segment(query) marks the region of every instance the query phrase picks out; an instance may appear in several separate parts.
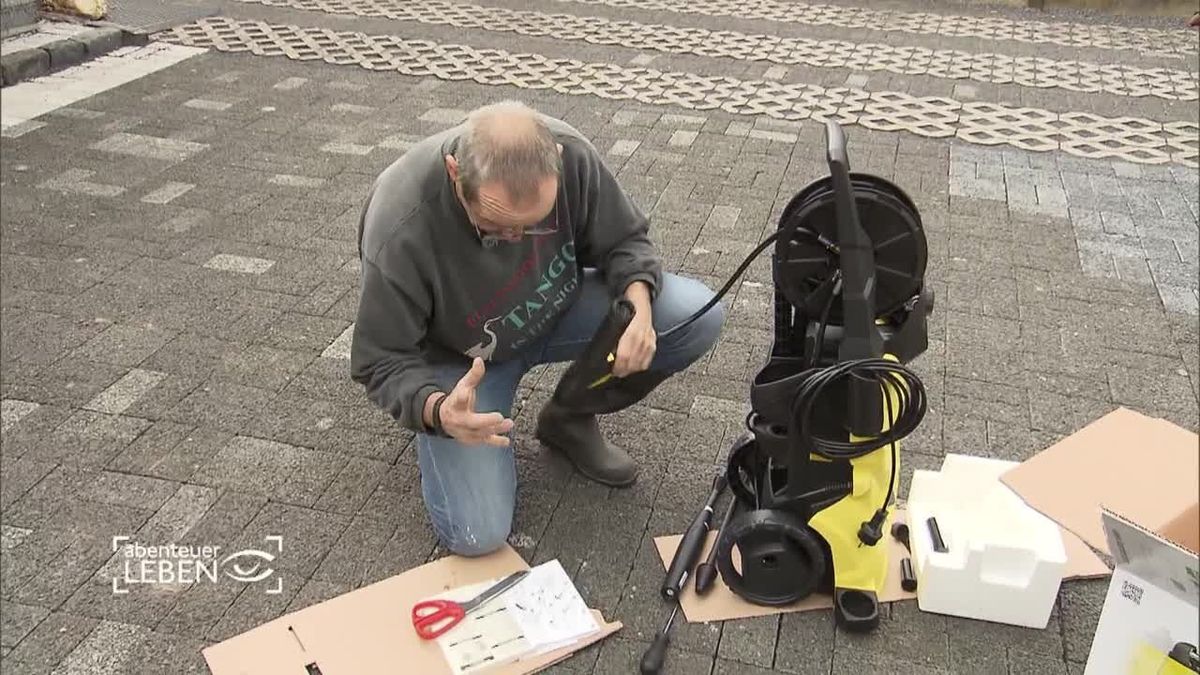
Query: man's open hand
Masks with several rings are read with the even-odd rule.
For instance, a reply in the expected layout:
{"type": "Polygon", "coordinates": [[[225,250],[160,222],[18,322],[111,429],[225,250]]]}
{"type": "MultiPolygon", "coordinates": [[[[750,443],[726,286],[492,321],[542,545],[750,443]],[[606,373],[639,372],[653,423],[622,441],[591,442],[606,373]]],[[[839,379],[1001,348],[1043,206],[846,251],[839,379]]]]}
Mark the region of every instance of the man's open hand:
{"type": "Polygon", "coordinates": [[[476,390],[485,373],[484,363],[481,358],[475,358],[470,369],[459,381],[441,405],[440,414],[442,425],[446,432],[459,441],[471,445],[484,444],[503,447],[509,445],[510,439],[505,436],[513,427],[513,421],[498,412],[482,413],[475,412],[476,398],[476,390]]]}

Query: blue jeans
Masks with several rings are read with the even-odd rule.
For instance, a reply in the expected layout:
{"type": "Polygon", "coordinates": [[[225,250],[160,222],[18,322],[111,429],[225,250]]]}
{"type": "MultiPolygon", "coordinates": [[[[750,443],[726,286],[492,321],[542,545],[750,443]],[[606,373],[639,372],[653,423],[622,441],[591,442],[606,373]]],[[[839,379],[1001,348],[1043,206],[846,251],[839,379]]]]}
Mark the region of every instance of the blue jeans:
{"type": "MultiPolygon", "coordinates": [[[[424,502],[436,534],[444,547],[461,556],[479,556],[495,550],[505,543],[511,531],[516,494],[516,473],[513,448],[464,444],[453,439],[418,434],[416,441],[424,502]]],[[[591,340],[611,306],[611,296],[597,272],[586,269],[579,297],[550,333],[528,347],[520,358],[487,365],[484,378],[477,390],[477,412],[499,411],[510,417],[515,391],[525,372],[539,364],[574,360],[591,340]]],[[[724,306],[719,302],[689,326],[657,341],[656,352],[649,369],[677,373],[692,364],[715,344],[725,319],[724,306]]],[[[713,298],[713,292],[699,282],[665,272],[661,289],[651,308],[654,327],[660,332],[691,316],[713,298]]],[[[443,367],[437,377],[447,392],[466,373],[469,363],[464,360],[463,366],[443,367]]]]}

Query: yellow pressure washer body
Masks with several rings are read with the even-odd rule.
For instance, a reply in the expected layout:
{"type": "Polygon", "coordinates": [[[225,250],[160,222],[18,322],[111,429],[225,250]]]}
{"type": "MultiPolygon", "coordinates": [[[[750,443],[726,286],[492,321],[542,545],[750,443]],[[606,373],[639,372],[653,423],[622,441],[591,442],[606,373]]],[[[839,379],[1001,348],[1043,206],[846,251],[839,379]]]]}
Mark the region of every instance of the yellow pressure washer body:
{"type": "Polygon", "coordinates": [[[774,240],[775,334],[771,354],[751,385],[751,408],[746,431],[730,450],[726,475],[740,507],[717,539],[717,566],[726,585],[737,595],[756,604],[786,607],[814,593],[831,594],[837,623],[850,630],[872,630],[879,622],[879,597],[890,574],[899,574],[899,560],[889,560],[887,539],[900,479],[899,441],[918,427],[926,411],[924,385],[905,364],[928,349],[926,320],[934,300],[924,282],[927,246],[920,216],[911,199],[897,186],[879,177],[850,171],[845,136],[837,122],[826,122],[827,159],[831,174],[810,184],[795,195],[782,214],[774,240]]]}

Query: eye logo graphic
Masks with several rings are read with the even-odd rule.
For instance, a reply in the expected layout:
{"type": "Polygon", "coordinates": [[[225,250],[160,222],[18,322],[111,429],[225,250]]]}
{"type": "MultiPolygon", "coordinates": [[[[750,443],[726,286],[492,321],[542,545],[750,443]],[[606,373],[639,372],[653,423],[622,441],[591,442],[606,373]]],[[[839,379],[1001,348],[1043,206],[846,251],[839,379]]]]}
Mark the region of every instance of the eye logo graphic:
{"type": "MultiPolygon", "coordinates": [[[[237,581],[245,583],[254,583],[266,580],[274,574],[274,569],[269,565],[275,560],[276,556],[264,550],[252,549],[246,549],[226,556],[221,562],[220,566],[228,577],[237,581]]],[[[277,576],[275,585],[267,590],[267,594],[276,594],[282,592],[282,579],[277,576]]],[[[265,540],[274,542],[278,553],[282,553],[282,536],[268,536],[265,540]]]]}

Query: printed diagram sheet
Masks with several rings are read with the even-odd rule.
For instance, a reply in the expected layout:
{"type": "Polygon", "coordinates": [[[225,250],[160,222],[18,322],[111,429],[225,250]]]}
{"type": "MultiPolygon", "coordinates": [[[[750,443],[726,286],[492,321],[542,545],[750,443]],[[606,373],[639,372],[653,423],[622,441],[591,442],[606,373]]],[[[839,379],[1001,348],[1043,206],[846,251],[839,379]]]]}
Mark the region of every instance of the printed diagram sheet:
{"type": "Polygon", "coordinates": [[[532,643],[537,654],[544,653],[573,642],[583,636],[600,628],[591,612],[557,559],[533,568],[527,578],[503,595],[510,612],[521,626],[524,636],[532,643]]]}
{"type": "MultiPolygon", "coordinates": [[[[573,642],[601,628],[559,562],[553,560],[531,569],[528,575],[509,590],[488,602],[438,639],[442,652],[454,675],[464,675],[486,671],[494,667],[548,652],[573,642]]],[[[464,601],[482,592],[500,579],[493,580],[454,590],[437,597],[464,601]]]]}

